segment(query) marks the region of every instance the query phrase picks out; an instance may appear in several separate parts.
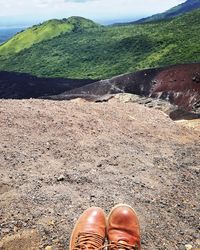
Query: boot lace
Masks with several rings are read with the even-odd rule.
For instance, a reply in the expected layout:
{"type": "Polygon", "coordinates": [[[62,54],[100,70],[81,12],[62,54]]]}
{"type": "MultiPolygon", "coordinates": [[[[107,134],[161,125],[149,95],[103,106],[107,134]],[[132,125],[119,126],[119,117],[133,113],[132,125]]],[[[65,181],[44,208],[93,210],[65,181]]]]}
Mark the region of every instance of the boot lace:
{"type": "Polygon", "coordinates": [[[118,242],[110,242],[106,247],[110,250],[137,250],[139,249],[137,245],[131,245],[125,242],[126,243],[118,242]]]}
{"type": "Polygon", "coordinates": [[[104,238],[101,236],[97,234],[93,233],[89,232],[91,233],[79,233],[74,247],[73,250],[88,250],[92,249],[98,250],[96,249],[100,250],[104,248],[103,244],[104,242],[104,238]]]}

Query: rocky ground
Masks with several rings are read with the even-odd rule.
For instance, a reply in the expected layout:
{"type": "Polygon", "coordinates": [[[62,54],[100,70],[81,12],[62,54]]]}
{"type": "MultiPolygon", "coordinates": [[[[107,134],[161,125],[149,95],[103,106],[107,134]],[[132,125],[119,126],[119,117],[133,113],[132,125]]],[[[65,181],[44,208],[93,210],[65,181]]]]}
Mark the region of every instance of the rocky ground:
{"type": "Polygon", "coordinates": [[[116,203],[127,203],[135,208],[140,218],[142,233],[142,250],[191,249],[196,249],[200,247],[199,207],[200,201],[199,197],[200,137],[200,124],[199,120],[173,122],[166,114],[161,111],[148,108],[136,103],[125,103],[113,97],[109,102],[95,103],[84,101],[79,99],[71,101],[13,100],[0,100],[0,107],[0,250],[35,250],[42,249],[67,250],[71,231],[76,220],[83,211],[90,206],[101,206],[107,213],[116,203]]]}

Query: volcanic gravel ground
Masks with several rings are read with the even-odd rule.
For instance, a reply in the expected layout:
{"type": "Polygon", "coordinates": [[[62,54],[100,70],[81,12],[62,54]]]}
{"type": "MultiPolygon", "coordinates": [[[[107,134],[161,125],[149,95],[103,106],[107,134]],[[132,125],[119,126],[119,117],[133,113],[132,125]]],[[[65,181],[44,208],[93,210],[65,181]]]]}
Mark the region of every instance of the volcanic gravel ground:
{"type": "Polygon", "coordinates": [[[148,250],[185,249],[185,245],[189,244],[196,248],[200,247],[199,226],[199,198],[200,134],[200,130],[174,122],[160,111],[147,108],[137,104],[120,102],[113,99],[106,103],[93,103],[80,100],[56,102],[52,101],[30,100],[22,101],[0,100],[0,240],[0,249],[8,250],[49,249],[67,249],[71,232],[75,222],[81,213],[90,206],[101,206],[107,213],[116,203],[126,203],[134,207],[140,219],[142,235],[142,250],[148,250]]]}

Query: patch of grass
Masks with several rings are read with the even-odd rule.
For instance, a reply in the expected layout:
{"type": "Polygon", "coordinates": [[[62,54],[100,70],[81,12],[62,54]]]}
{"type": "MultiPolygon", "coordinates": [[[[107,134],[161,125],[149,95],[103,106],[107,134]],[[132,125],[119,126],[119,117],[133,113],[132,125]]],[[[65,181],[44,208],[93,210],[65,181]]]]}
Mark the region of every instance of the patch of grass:
{"type": "Polygon", "coordinates": [[[7,42],[0,46],[0,55],[7,55],[20,52],[21,51],[32,46],[33,45],[39,43],[39,42],[51,39],[65,33],[69,33],[76,30],[80,30],[84,28],[89,28],[98,26],[98,25],[89,20],[83,18],[77,17],[72,17],[68,19],[58,20],[52,20],[42,23],[43,24],[32,26],[34,27],[29,28],[23,32],[21,32],[16,35],[7,42]]]}

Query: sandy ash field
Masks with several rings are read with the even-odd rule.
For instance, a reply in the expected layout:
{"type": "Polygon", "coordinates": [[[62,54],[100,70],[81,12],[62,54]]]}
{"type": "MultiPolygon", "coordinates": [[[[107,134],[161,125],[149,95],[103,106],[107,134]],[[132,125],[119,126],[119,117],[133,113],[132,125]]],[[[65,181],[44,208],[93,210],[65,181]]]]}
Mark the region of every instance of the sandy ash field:
{"type": "Polygon", "coordinates": [[[71,231],[76,220],[83,211],[90,206],[101,206],[107,213],[116,203],[127,203],[135,208],[140,218],[142,234],[142,250],[158,250],[186,249],[188,244],[194,248],[200,248],[199,206],[200,202],[199,192],[200,142],[200,120],[174,122],[163,112],[132,103],[123,103],[113,99],[105,103],[93,103],[78,99],[72,101],[12,100],[0,100],[0,237],[0,250],[30,250],[45,249],[61,250],[68,249],[68,245],[71,231]]]}

